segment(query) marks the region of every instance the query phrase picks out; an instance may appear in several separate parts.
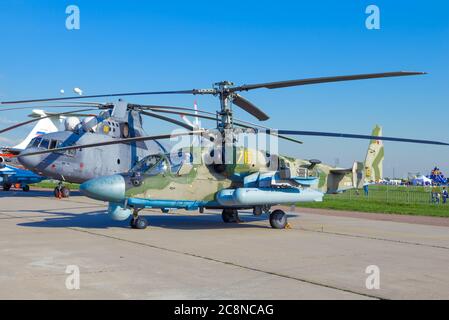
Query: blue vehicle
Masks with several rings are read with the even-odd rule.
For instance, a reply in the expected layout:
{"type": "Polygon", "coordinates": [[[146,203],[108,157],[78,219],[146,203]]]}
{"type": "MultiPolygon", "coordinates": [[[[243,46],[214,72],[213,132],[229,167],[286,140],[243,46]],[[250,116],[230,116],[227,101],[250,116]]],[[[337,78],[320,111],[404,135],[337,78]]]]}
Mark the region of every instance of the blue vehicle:
{"type": "Polygon", "coordinates": [[[3,162],[0,165],[0,182],[2,185],[4,191],[8,191],[14,186],[22,188],[22,190],[26,192],[30,190],[30,184],[38,183],[47,178],[38,175],[28,170],[23,169],[8,165],[3,162]]]}

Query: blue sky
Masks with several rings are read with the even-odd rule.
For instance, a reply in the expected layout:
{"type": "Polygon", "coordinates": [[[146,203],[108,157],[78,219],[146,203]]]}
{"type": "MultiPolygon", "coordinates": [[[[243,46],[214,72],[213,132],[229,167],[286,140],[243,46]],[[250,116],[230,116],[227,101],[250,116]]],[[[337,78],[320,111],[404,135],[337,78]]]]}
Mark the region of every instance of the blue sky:
{"type": "MultiPolygon", "coordinates": [[[[344,74],[407,70],[429,72],[426,76],[371,80],[317,85],[275,90],[255,90],[244,95],[272,116],[265,124],[278,128],[305,130],[336,131],[369,134],[374,124],[382,124],[385,135],[448,141],[449,113],[449,18],[449,3],[445,1],[244,1],[213,2],[209,1],[97,1],[91,0],[55,1],[11,1],[0,1],[0,100],[58,96],[61,88],[68,92],[74,87],[81,87],[86,94],[148,90],[207,88],[215,81],[230,80],[238,84],[344,74]],[[81,30],[70,31],[65,28],[65,8],[72,3],[78,5],[81,12],[81,30]],[[378,5],[381,15],[381,30],[365,29],[365,8],[371,4],[378,5]]],[[[409,172],[428,172],[436,163],[449,173],[449,148],[386,142],[385,175],[391,176],[394,168],[397,175],[405,175],[409,172]]],[[[281,151],[303,158],[317,158],[332,164],[338,161],[343,167],[365,157],[367,141],[304,137],[305,145],[281,144],[281,151]]],[[[131,102],[159,103],[191,106],[196,98],[201,109],[212,111],[217,108],[217,101],[207,97],[175,96],[126,98],[131,102]]],[[[23,119],[28,112],[0,113],[0,126],[23,119]]],[[[145,125],[148,133],[160,133],[173,127],[149,119],[145,125]]],[[[27,128],[3,135],[2,139],[16,140],[25,134],[27,128]]],[[[238,117],[253,121],[244,111],[235,110],[238,117]]]]}

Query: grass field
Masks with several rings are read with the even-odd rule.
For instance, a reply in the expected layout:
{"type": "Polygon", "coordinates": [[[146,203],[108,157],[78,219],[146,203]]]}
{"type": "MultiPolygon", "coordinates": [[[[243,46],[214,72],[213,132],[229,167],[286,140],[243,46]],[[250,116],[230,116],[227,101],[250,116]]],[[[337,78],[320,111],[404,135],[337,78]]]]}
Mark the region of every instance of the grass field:
{"type": "Polygon", "coordinates": [[[445,204],[440,201],[440,203],[432,202],[431,188],[427,187],[383,186],[371,186],[369,190],[368,196],[364,196],[363,190],[349,190],[341,194],[329,195],[325,195],[322,203],[301,203],[297,204],[298,207],[321,208],[340,210],[368,212],[381,213],[388,213],[432,216],[449,217],[449,201],[445,204]]]}
{"type": "MultiPolygon", "coordinates": [[[[59,184],[56,182],[54,182],[50,180],[45,180],[41,182],[33,185],[34,186],[40,188],[53,189],[59,184]]],[[[71,183],[64,183],[64,187],[65,186],[71,190],[78,190],[79,188],[79,184],[71,183]]]]}

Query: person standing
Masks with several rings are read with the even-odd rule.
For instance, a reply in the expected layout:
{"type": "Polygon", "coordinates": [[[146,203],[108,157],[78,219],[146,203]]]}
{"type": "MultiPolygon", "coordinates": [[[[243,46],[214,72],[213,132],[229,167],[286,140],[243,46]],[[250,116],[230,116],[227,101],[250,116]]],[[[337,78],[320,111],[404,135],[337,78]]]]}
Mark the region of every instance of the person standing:
{"type": "Polygon", "coordinates": [[[444,205],[445,204],[449,195],[447,190],[446,187],[443,187],[442,195],[443,201],[444,205]]]}
{"type": "Polygon", "coordinates": [[[370,195],[369,194],[369,183],[367,182],[365,182],[363,186],[364,194],[366,196],[370,195]]]}

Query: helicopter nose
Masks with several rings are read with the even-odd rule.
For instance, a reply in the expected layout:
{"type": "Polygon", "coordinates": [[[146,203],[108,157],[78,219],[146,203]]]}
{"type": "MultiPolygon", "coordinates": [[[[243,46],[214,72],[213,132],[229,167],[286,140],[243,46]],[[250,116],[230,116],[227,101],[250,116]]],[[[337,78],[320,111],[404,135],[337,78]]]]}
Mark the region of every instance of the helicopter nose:
{"type": "Polygon", "coordinates": [[[125,199],[125,188],[126,186],[124,177],[120,175],[113,175],[111,176],[106,176],[93,179],[87,181],[81,184],[80,188],[80,192],[84,195],[90,198],[98,200],[114,202],[119,202],[125,199]]]}
{"type": "Polygon", "coordinates": [[[27,153],[35,152],[36,151],[40,151],[36,148],[30,148],[32,149],[27,149],[23,151],[19,154],[17,158],[20,164],[24,166],[26,168],[31,170],[36,168],[40,164],[42,160],[40,155],[26,156],[27,153]]]}

